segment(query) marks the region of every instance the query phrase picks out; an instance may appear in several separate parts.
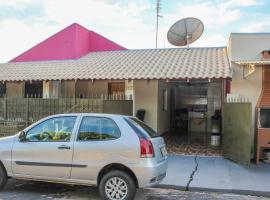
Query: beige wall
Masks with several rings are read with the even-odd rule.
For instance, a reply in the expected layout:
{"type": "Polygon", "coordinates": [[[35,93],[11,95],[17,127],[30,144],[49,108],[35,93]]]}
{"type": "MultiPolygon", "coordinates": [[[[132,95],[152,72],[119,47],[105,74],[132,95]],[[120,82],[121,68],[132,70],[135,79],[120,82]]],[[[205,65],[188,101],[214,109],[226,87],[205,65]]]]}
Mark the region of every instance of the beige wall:
{"type": "MultiPolygon", "coordinates": [[[[228,53],[230,61],[245,60],[260,60],[260,52],[266,49],[270,49],[270,34],[231,34],[229,40],[228,49],[228,53]]],[[[255,123],[255,108],[258,100],[261,93],[262,85],[262,66],[256,66],[256,71],[245,79],[243,77],[243,67],[238,65],[231,62],[231,64],[233,71],[233,75],[231,87],[231,93],[236,95],[240,95],[245,97],[249,99],[252,104],[252,120],[253,134],[255,131],[254,125],[255,123]]]]}
{"type": "Polygon", "coordinates": [[[73,80],[69,80],[67,81],[62,81],[61,84],[61,97],[67,98],[74,97],[75,95],[75,81],[73,80]]]}
{"type": "Polygon", "coordinates": [[[158,103],[157,99],[158,93],[158,81],[154,80],[149,81],[145,80],[134,80],[133,84],[134,90],[134,110],[135,110],[134,114],[136,114],[137,110],[140,109],[145,109],[146,111],[145,118],[145,122],[151,127],[155,130],[157,131],[158,128],[157,123],[157,109],[158,103]]]}
{"type": "Polygon", "coordinates": [[[8,97],[13,97],[15,96],[20,97],[24,97],[24,91],[25,87],[24,86],[24,82],[10,82],[6,83],[6,93],[8,97]]]}
{"type": "MultiPolygon", "coordinates": [[[[74,97],[75,94],[77,96],[75,97],[80,97],[81,94],[85,97],[89,95],[99,95],[97,96],[104,95],[108,95],[108,85],[110,81],[106,80],[97,80],[93,82],[89,80],[79,80],[76,82],[72,80],[68,81],[63,81],[59,82],[59,92],[53,83],[54,81],[44,81],[43,84],[43,97],[46,98],[68,97],[74,97]]],[[[131,81],[127,81],[124,83],[132,87],[129,87],[129,91],[131,88],[131,92],[133,91],[133,82],[131,81]]],[[[127,91],[127,95],[131,95],[130,90],[128,93],[127,91]]],[[[119,81],[112,81],[115,82],[121,82],[119,81]]]]}
{"type": "Polygon", "coordinates": [[[231,84],[231,94],[239,95],[249,99],[248,100],[252,103],[252,133],[256,132],[255,131],[255,110],[259,97],[261,93],[262,85],[262,67],[256,67],[256,71],[250,76],[245,79],[243,78],[243,74],[242,67],[239,66],[235,64],[232,64],[233,70],[234,68],[234,73],[233,78],[231,84]]]}
{"type": "Polygon", "coordinates": [[[230,58],[231,61],[242,60],[258,60],[261,58],[260,55],[261,51],[270,49],[270,34],[268,33],[262,34],[264,33],[257,33],[259,34],[253,33],[245,33],[232,33],[230,36],[228,46],[228,54],[230,58]]]}
{"type": "Polygon", "coordinates": [[[76,82],[76,97],[78,97],[81,95],[79,94],[88,95],[93,95],[91,94],[98,95],[107,95],[108,93],[108,85],[109,81],[103,80],[97,80],[93,82],[88,80],[80,80],[76,82]]]}
{"type": "Polygon", "coordinates": [[[145,109],[146,111],[145,118],[145,122],[160,134],[161,134],[169,130],[170,122],[170,88],[166,82],[162,81],[152,80],[148,81],[144,80],[135,80],[133,81],[134,93],[134,114],[136,114],[137,110],[140,109],[145,109]],[[163,93],[164,89],[168,89],[168,106],[167,111],[163,111],[163,93]]]}

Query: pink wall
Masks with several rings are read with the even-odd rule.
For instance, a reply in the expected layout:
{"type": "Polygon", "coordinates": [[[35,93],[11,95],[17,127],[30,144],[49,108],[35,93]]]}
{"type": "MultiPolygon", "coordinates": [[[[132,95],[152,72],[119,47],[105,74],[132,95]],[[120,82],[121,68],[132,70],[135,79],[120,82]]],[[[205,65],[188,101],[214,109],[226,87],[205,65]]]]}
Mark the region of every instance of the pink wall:
{"type": "Polygon", "coordinates": [[[91,43],[89,44],[90,50],[91,52],[100,51],[120,50],[126,50],[126,48],[122,47],[108,39],[100,35],[93,31],[89,31],[90,38],[89,42],[91,43]]]}
{"type": "Polygon", "coordinates": [[[127,49],[115,43],[96,33],[85,28],[80,25],[75,23],[69,26],[57,33],[35,46],[13,59],[9,62],[41,61],[51,60],[77,59],[81,57],[90,52],[102,51],[123,50],[127,49]]]}

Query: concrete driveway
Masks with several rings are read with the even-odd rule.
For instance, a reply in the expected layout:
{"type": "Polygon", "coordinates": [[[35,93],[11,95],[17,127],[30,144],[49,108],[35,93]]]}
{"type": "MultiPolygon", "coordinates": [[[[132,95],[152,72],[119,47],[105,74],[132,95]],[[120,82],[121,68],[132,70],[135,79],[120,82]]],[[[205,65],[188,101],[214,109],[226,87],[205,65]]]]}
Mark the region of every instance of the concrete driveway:
{"type": "Polygon", "coordinates": [[[192,191],[210,191],[229,192],[245,194],[270,196],[270,164],[262,163],[258,165],[251,165],[251,167],[246,167],[220,157],[201,157],[191,156],[171,155],[169,158],[169,163],[167,175],[162,184],[163,187],[168,187],[172,188],[185,189],[192,191]]]}

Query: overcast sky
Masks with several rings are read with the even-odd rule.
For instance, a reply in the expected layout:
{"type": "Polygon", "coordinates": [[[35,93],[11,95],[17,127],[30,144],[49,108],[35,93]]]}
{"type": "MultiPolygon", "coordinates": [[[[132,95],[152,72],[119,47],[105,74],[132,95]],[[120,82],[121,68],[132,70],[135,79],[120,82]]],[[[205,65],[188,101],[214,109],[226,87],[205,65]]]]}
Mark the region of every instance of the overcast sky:
{"type": "MultiPolygon", "coordinates": [[[[76,22],[112,40],[129,49],[155,48],[155,4],[156,0],[0,0],[0,63],[7,62],[26,50],[69,25],[76,22]]],[[[161,15],[163,16],[160,20],[159,48],[173,47],[167,43],[166,34],[171,25],[178,20],[184,17],[195,17],[200,18],[203,22],[205,27],[205,31],[200,39],[190,46],[226,46],[228,37],[231,32],[270,32],[270,0],[199,0],[162,0],[162,6],[161,15]]]]}

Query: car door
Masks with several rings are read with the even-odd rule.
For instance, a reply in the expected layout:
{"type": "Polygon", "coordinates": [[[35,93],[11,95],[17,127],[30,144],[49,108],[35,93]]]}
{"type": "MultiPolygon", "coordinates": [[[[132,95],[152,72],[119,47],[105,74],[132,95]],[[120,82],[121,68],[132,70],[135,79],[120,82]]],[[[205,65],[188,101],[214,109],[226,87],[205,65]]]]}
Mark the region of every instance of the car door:
{"type": "Polygon", "coordinates": [[[50,178],[50,177],[57,178],[70,178],[70,174],[72,165],[73,147],[73,138],[75,134],[77,121],[78,116],[67,116],[61,116],[49,118],[42,121],[28,130],[26,132],[26,140],[21,142],[18,138],[14,143],[12,151],[12,170],[13,174],[22,175],[43,177],[50,178]]]}
{"type": "Polygon", "coordinates": [[[73,161],[74,165],[85,165],[85,168],[72,168],[71,179],[90,181],[90,182],[95,180],[99,171],[102,166],[106,165],[106,163],[121,162],[121,159],[117,159],[123,157],[122,155],[125,149],[125,145],[129,145],[128,141],[127,143],[122,142],[122,145],[119,145],[119,139],[121,135],[120,129],[115,121],[111,118],[99,116],[84,116],[81,121],[80,126],[78,130],[78,135],[74,142],[74,152],[73,161]],[[116,153],[117,157],[113,157],[116,153]]]}

